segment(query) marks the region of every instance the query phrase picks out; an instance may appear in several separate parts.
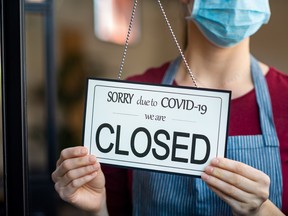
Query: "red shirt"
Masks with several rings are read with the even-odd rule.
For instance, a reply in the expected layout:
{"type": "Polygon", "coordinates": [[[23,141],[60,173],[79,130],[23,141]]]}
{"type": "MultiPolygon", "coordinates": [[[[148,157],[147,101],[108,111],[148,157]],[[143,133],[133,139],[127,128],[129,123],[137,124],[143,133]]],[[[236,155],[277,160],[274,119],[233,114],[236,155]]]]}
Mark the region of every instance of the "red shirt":
{"type": "MultiPolygon", "coordinates": [[[[285,131],[288,127],[288,76],[271,67],[266,76],[266,79],[268,86],[272,104],[273,115],[278,137],[280,144],[280,151],[282,170],[283,182],[282,211],[286,214],[288,214],[288,132],[285,131]]],[[[232,100],[230,108],[229,136],[242,135],[256,135],[261,134],[259,112],[256,100],[255,89],[236,99],[232,100]]],[[[131,203],[129,198],[131,193],[131,172],[125,169],[106,167],[102,167],[106,177],[107,199],[108,207],[110,215],[128,215],[131,211],[131,203]],[[123,185],[123,187],[119,187],[119,185],[123,185]],[[123,212],[120,211],[122,207],[123,212]]],[[[167,63],[158,68],[152,68],[146,71],[144,74],[138,75],[128,78],[129,81],[160,84],[165,73],[170,63],[167,63]]]]}

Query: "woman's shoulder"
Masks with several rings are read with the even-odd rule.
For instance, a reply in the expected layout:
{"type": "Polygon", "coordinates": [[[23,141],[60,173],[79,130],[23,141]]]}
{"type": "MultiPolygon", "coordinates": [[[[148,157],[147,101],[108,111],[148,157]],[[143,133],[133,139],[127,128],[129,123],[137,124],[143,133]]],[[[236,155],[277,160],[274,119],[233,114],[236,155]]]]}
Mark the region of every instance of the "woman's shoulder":
{"type": "Polygon", "coordinates": [[[283,72],[279,70],[274,67],[270,67],[269,71],[266,77],[266,79],[268,83],[269,86],[276,88],[284,88],[288,89],[288,74],[283,72]]]}
{"type": "Polygon", "coordinates": [[[275,68],[271,67],[269,71],[266,76],[266,78],[273,106],[274,111],[276,111],[276,109],[280,116],[280,113],[285,114],[285,116],[287,116],[288,110],[288,103],[284,102],[288,100],[288,93],[287,95],[288,89],[288,74],[285,73],[275,68]]]}
{"type": "Polygon", "coordinates": [[[271,97],[282,99],[287,99],[288,101],[288,93],[287,95],[288,87],[288,74],[283,72],[278,69],[274,67],[270,67],[270,68],[266,76],[266,79],[271,97]]]}
{"type": "Polygon", "coordinates": [[[139,82],[155,84],[160,84],[169,65],[169,62],[165,62],[165,63],[158,67],[152,67],[146,70],[144,73],[136,75],[131,76],[127,78],[127,81],[135,82],[139,82]]]}

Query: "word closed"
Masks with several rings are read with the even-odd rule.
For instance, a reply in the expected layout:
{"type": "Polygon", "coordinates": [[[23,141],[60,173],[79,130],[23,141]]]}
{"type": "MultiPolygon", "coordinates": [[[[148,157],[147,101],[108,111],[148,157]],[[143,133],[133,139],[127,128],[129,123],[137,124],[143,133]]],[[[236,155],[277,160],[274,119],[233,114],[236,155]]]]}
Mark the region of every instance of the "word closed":
{"type": "Polygon", "coordinates": [[[109,153],[113,151],[116,155],[124,155],[128,156],[131,154],[136,157],[141,158],[145,158],[148,154],[152,154],[155,159],[160,160],[164,160],[168,159],[176,162],[198,164],[203,164],[207,161],[210,154],[210,143],[209,139],[205,136],[200,134],[192,134],[185,132],[180,132],[174,131],[171,135],[165,130],[162,129],[158,130],[152,135],[147,128],[141,127],[136,128],[129,136],[130,138],[128,143],[120,143],[121,133],[126,133],[122,131],[122,127],[118,124],[116,128],[106,122],[98,127],[95,139],[98,150],[103,153],[109,153]],[[195,156],[197,145],[202,144],[201,148],[203,149],[203,143],[205,146],[206,152],[203,158],[197,160],[195,156]],[[181,157],[180,151],[187,151],[190,145],[190,157],[188,158],[181,157]],[[109,143],[102,142],[102,136],[105,136],[105,140],[107,140],[107,136],[111,136],[114,141],[109,143]],[[136,138],[141,134],[145,136],[145,139],[140,140],[136,138]],[[186,138],[186,143],[179,142],[179,138],[186,138]],[[137,150],[139,146],[141,144],[141,151],[137,150]],[[165,137],[164,141],[158,137],[165,137]],[[107,133],[102,133],[105,129],[107,133]],[[200,139],[202,142],[199,142],[200,139]]]}

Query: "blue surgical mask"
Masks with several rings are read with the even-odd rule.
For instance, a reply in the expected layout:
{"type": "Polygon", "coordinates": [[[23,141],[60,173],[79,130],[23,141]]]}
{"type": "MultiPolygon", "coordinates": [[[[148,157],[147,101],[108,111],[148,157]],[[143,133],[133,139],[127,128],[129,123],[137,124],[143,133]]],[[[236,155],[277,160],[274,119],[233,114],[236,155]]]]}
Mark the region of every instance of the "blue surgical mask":
{"type": "Polygon", "coordinates": [[[206,37],[210,41],[216,45],[222,47],[229,47],[233,46],[237,44],[246,38],[254,34],[264,24],[268,23],[270,17],[270,13],[269,0],[194,0],[194,4],[192,8],[191,16],[187,18],[194,21],[198,27],[206,37]]]}

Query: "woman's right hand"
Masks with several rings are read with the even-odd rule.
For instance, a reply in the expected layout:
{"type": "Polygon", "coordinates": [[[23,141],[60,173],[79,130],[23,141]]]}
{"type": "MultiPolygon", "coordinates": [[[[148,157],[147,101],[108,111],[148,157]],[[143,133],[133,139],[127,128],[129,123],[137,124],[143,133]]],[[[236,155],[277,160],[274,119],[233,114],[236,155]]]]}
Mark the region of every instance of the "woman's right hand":
{"type": "Polygon", "coordinates": [[[107,211],[106,202],[105,179],[104,175],[101,169],[100,165],[97,161],[96,157],[92,155],[88,155],[88,150],[84,147],[71,147],[63,150],[58,161],[57,160],[56,169],[51,175],[53,180],[55,184],[55,188],[59,195],[63,200],[72,204],[75,206],[87,211],[94,212],[100,215],[108,215],[107,211]]]}

